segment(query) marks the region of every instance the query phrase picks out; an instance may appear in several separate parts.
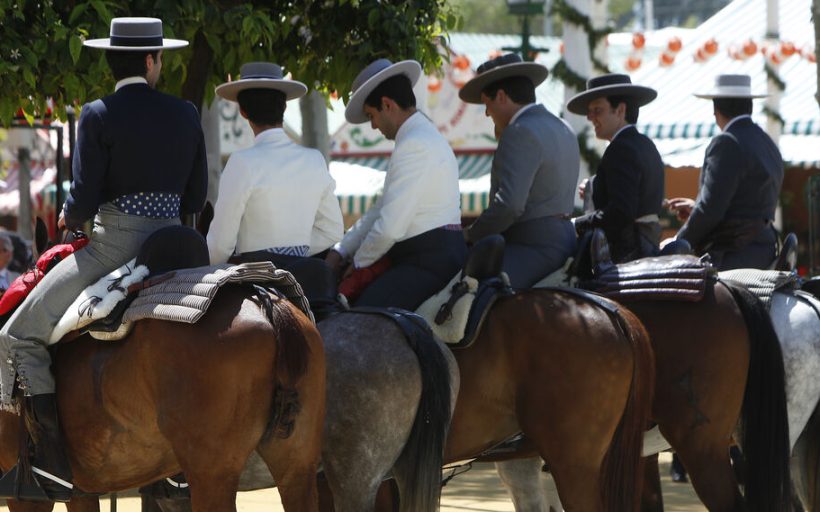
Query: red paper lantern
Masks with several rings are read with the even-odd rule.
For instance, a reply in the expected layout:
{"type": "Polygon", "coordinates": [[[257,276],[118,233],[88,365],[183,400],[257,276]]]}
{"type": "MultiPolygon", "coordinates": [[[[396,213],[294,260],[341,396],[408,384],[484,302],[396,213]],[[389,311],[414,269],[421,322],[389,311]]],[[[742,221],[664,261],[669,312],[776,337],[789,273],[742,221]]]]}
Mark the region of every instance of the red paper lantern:
{"type": "Polygon", "coordinates": [[[640,49],[644,48],[645,44],[645,38],[644,34],[640,32],[635,32],[632,37],[632,46],[636,49],[640,49]]]}
{"type": "Polygon", "coordinates": [[[458,55],[453,61],[453,66],[458,69],[463,70],[467,70],[470,66],[470,62],[467,57],[463,55],[458,55]]]}
{"type": "Polygon", "coordinates": [[[626,59],[625,68],[630,71],[634,71],[641,67],[641,59],[637,57],[631,56],[626,59]]]}
{"type": "Polygon", "coordinates": [[[713,37],[705,42],[703,48],[708,55],[714,55],[718,50],[719,46],[717,42],[713,37]]]}
{"type": "Polygon", "coordinates": [[[659,63],[662,67],[666,67],[671,66],[674,62],[675,58],[675,54],[665,51],[660,54],[659,59],[659,63]]]}
{"type": "Polygon", "coordinates": [[[673,53],[679,52],[682,48],[682,42],[680,38],[675,36],[668,41],[667,46],[668,50],[673,53]]]}
{"type": "Polygon", "coordinates": [[[441,89],[443,85],[441,80],[436,77],[430,77],[427,86],[428,91],[433,93],[437,92],[441,89]]]}
{"type": "Polygon", "coordinates": [[[743,53],[746,57],[750,57],[756,54],[758,49],[757,45],[752,39],[748,39],[743,45],[742,49],[743,53]]]}
{"type": "Polygon", "coordinates": [[[794,44],[790,42],[782,42],[780,46],[780,51],[784,57],[788,57],[794,54],[796,50],[794,44]]]}

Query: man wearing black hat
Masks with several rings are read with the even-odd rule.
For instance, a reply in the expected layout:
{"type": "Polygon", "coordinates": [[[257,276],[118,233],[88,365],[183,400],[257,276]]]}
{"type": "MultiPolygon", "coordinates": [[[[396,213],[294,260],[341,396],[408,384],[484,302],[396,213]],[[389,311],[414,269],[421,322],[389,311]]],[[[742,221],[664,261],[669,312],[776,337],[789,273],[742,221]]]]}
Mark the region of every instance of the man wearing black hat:
{"type": "Polygon", "coordinates": [[[546,78],[548,71],[543,65],[522,61],[517,54],[507,54],[484,63],[477,69],[477,75],[460,89],[459,96],[466,103],[485,104],[486,115],[492,118],[498,143],[491,171],[490,204],[474,223],[465,230],[465,239],[473,243],[488,235],[501,234],[506,242],[503,266],[514,288],[526,288],[561,267],[575,251],[576,237],[570,218],[580,165],[579,149],[575,134],[566,123],[535,102],[535,87],[546,78]]]}
{"type": "Polygon", "coordinates": [[[226,164],[219,185],[219,192],[207,238],[211,264],[226,263],[234,254],[242,259],[273,261],[279,268],[288,268],[296,258],[315,255],[329,248],[341,240],[343,229],[342,214],[334,192],[335,183],[329,172],[323,155],[315,149],[302,147],[291,140],[282,127],[286,102],[306,95],[307,87],[301,82],[284,78],[281,66],[265,62],[251,62],[241,66],[240,79],[221,84],[216,89],[217,96],[239,103],[240,114],[247,119],[255,135],[254,146],[233,153],[226,164]]]}
{"type": "Polygon", "coordinates": [[[707,148],[700,178],[700,187],[696,202],[686,198],[670,199],[669,208],[687,221],[677,234],[677,238],[687,240],[698,254],[708,253],[719,270],[742,268],[767,269],[776,256],[777,236],[772,225],[784,175],[782,156],[774,141],[751,119],[752,99],[767,96],[752,93],[749,75],[719,75],[712,90],[694,96],[713,100],[715,121],[723,132],[713,139],[707,148]]]}
{"type": "MultiPolygon", "coordinates": [[[[162,21],[154,18],[116,18],[111,21],[111,38],[84,41],[84,46],[106,49],[106,58],[117,82],[114,94],[83,106],[79,122],[71,188],[58,224],[75,231],[93,218],[94,228],[89,244],[58,263],[32,291],[0,331],[0,360],[10,363],[0,365],[0,409],[13,410],[12,392],[16,378],[24,395],[23,406],[35,420],[28,425],[35,443],[31,463],[18,466],[0,480],[0,497],[17,497],[14,475],[27,468],[52,501],[68,501],[72,495],[71,472],[60,437],[55,394],[55,383],[49,367],[51,362],[47,346],[60,340],[52,340],[52,331],[66,310],[86,287],[133,259],[146,237],[160,228],[180,224],[179,215],[198,212],[204,205],[207,183],[204,140],[197,110],[192,104],[158,92],[154,88],[160,75],[162,50],[187,46],[185,41],[163,38],[162,21]]],[[[33,500],[43,496],[22,496],[33,500]]]]}
{"type": "Polygon", "coordinates": [[[628,75],[609,74],[587,80],[587,90],[576,95],[568,102],[567,109],[573,113],[586,116],[593,125],[597,138],[610,141],[602,157],[592,183],[592,199],[595,211],[575,219],[576,230],[581,233],[593,228],[602,228],[608,241],[613,262],[619,263],[657,254],[661,232],[659,220],[664,194],[664,165],[654,143],[636,129],[639,107],[651,102],[658,94],[651,88],[632,84],[628,75]]]}

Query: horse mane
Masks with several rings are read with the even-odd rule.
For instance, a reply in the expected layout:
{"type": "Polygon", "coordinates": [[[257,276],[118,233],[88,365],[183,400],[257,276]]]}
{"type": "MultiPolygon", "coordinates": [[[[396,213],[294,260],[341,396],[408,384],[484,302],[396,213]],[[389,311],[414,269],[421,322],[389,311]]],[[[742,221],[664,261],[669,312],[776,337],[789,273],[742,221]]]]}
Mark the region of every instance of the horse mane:
{"type": "Polygon", "coordinates": [[[260,305],[273,328],[276,346],[275,351],[275,387],[271,407],[271,413],[262,438],[263,443],[272,436],[287,438],[292,432],[296,415],[300,409],[298,393],[296,387],[300,379],[306,374],[310,350],[300,321],[294,313],[293,308],[287,300],[279,294],[258,285],[254,285],[255,293],[260,305]]]}

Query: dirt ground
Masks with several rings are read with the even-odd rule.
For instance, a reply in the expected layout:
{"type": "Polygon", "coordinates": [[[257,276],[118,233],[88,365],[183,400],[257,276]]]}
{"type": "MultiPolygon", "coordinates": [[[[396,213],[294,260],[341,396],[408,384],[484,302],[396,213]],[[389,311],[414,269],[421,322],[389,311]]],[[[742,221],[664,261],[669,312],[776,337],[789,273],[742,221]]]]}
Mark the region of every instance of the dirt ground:
{"type": "MultiPolygon", "coordinates": [[[[488,464],[476,464],[474,468],[450,481],[443,491],[441,512],[513,512],[513,507],[492,465],[488,464]]],[[[666,512],[705,512],[705,508],[701,505],[690,485],[672,483],[668,475],[671,458],[670,454],[661,454],[661,469],[665,508],[666,512]]],[[[283,512],[278,493],[275,489],[238,493],[237,508],[238,512],[283,512]]],[[[140,500],[132,491],[118,496],[116,507],[116,512],[140,512],[140,500]]],[[[109,497],[104,497],[101,501],[101,512],[112,510],[109,497]]],[[[58,512],[65,512],[65,506],[60,504],[53,509],[58,512]]],[[[9,509],[3,505],[0,510],[4,512],[9,509]]]]}

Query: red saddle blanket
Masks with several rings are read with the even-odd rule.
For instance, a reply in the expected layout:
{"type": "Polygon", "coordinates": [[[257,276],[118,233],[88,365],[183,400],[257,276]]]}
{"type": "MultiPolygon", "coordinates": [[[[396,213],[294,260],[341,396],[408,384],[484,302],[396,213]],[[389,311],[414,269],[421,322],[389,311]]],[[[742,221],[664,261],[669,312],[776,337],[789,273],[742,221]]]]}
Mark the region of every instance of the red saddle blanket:
{"type": "Polygon", "coordinates": [[[48,250],[41,255],[32,269],[18,276],[0,298],[0,315],[6,315],[15,309],[27,296],[31,291],[54,266],[71,254],[88,244],[89,238],[82,238],[70,243],[57,245],[48,250]]]}

